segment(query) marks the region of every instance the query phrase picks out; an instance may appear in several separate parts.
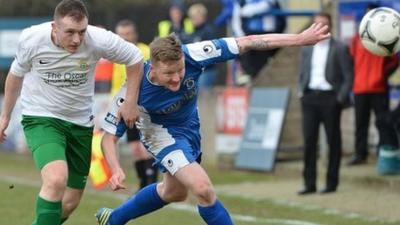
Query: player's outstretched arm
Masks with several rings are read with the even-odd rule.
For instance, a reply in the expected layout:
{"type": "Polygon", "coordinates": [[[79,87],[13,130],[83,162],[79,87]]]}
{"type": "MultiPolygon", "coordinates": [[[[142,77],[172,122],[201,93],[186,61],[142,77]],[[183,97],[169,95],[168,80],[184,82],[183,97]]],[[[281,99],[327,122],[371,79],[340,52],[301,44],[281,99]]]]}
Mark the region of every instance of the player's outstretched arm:
{"type": "Polygon", "coordinates": [[[239,53],[242,54],[250,50],[266,50],[283,47],[292,46],[296,46],[311,45],[315,44],[320,41],[330,37],[328,26],[317,23],[315,23],[299,34],[272,34],[256,35],[252,35],[236,38],[239,48],[239,53]]]}
{"type": "Polygon", "coordinates": [[[102,148],[103,154],[111,170],[112,174],[112,176],[109,181],[110,183],[111,189],[114,191],[121,189],[126,189],[126,188],[123,183],[125,179],[125,175],[120,165],[117,152],[117,143],[119,138],[107,132],[105,132],[102,138],[101,144],[102,148]]]}
{"type": "Polygon", "coordinates": [[[11,115],[11,113],[20,94],[20,93],[22,86],[23,81],[23,77],[19,77],[10,72],[7,77],[5,85],[5,89],[4,98],[2,109],[0,117],[0,143],[4,142],[6,138],[5,131],[7,129],[11,115]]]}

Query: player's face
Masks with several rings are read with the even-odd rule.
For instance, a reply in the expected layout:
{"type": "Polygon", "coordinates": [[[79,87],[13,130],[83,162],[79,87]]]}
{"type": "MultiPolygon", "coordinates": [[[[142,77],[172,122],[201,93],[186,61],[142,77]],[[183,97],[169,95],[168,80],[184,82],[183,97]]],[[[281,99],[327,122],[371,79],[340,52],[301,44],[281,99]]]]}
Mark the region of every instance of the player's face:
{"type": "Polygon", "coordinates": [[[153,81],[154,81],[160,85],[163,86],[173,92],[178,91],[180,88],[181,83],[183,79],[185,71],[185,65],[183,57],[179,60],[175,61],[161,62],[161,61],[153,63],[152,67],[153,77],[154,75],[153,81]]]}
{"type": "Polygon", "coordinates": [[[136,43],[138,38],[138,36],[135,27],[131,26],[119,26],[115,28],[116,34],[117,34],[125,40],[132,43],[136,43]]]}
{"type": "Polygon", "coordinates": [[[71,17],[68,16],[55,20],[52,25],[53,30],[52,37],[56,45],[62,48],[71,53],[75,53],[79,47],[82,43],[87,29],[88,24],[88,20],[89,19],[85,18],[80,21],[77,21],[71,17]]]}

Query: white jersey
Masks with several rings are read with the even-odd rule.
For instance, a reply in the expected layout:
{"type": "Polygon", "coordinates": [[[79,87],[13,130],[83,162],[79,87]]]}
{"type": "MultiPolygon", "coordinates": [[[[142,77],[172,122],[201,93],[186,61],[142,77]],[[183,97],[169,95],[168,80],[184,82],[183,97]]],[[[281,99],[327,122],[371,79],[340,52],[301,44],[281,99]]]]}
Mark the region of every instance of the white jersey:
{"type": "Polygon", "coordinates": [[[125,41],[117,35],[98,27],[89,25],[82,43],[77,52],[70,53],[54,44],[51,39],[51,22],[47,22],[39,25],[33,26],[24,30],[21,34],[15,59],[11,65],[10,72],[20,77],[24,77],[23,86],[21,94],[22,114],[24,115],[52,117],[68,121],[83,126],[93,126],[93,119],[94,73],[97,62],[101,57],[120,64],[132,65],[139,62],[143,57],[138,48],[132,44],[125,41]]]}

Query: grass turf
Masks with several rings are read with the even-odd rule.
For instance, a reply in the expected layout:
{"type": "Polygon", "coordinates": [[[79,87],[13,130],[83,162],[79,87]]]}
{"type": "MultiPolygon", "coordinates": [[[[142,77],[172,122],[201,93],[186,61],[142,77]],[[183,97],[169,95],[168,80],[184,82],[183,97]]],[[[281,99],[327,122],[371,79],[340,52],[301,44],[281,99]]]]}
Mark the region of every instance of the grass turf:
{"type": "MultiPolygon", "coordinates": [[[[330,215],[325,213],[320,209],[306,209],[296,206],[287,206],[279,205],[269,200],[253,200],[237,196],[224,196],[223,193],[219,196],[233,216],[236,225],[280,225],[284,224],[289,225],[293,224],[310,225],[315,224],[322,225],[390,225],[399,224],[399,222],[392,222],[368,221],[358,218],[348,218],[341,215],[330,215]]],[[[2,193],[0,203],[0,224],[30,224],[34,216],[34,207],[36,195],[39,189],[40,180],[37,172],[29,155],[19,155],[0,152],[0,193],[2,193]]],[[[64,225],[71,225],[75,224],[84,225],[96,224],[94,214],[98,208],[105,206],[110,207],[116,207],[128,196],[126,195],[111,193],[110,191],[94,191],[89,187],[83,198],[80,206],[64,225]]],[[[180,225],[199,225],[204,223],[198,215],[197,216],[195,205],[182,205],[172,204],[164,209],[138,219],[128,224],[143,225],[169,225],[173,224],[180,225]]],[[[234,185],[244,181],[248,182],[267,181],[273,182],[275,176],[262,173],[254,173],[242,171],[223,171],[213,168],[208,168],[209,173],[211,178],[216,185],[221,184],[227,184],[234,185]]],[[[129,182],[130,187],[136,187],[137,183],[129,182]]],[[[134,175],[130,172],[127,177],[131,177],[131,182],[134,175]]],[[[132,170],[127,168],[127,172],[132,170]]]]}

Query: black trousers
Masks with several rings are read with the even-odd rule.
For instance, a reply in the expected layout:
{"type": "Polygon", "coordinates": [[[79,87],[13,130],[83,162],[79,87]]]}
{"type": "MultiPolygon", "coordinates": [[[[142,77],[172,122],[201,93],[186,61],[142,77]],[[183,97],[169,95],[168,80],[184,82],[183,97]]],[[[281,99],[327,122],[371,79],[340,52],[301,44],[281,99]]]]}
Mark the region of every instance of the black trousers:
{"type": "Polygon", "coordinates": [[[317,146],[319,134],[319,128],[320,124],[323,124],[326,133],[329,150],[329,159],[326,180],[326,188],[336,188],[339,183],[339,174],[342,151],[342,146],[340,122],[342,106],[337,102],[335,92],[331,91],[307,91],[301,100],[302,110],[302,120],[304,144],[304,168],[303,173],[305,188],[316,189],[317,169],[317,146]]]}
{"type": "MultiPolygon", "coordinates": [[[[355,137],[355,157],[362,159],[366,159],[368,155],[368,134],[371,111],[371,109],[374,113],[376,118],[384,117],[389,111],[389,97],[388,93],[368,93],[364,94],[355,94],[354,98],[355,110],[355,120],[356,124],[355,137]]],[[[379,135],[379,145],[389,145],[398,146],[398,143],[394,127],[390,126],[385,126],[384,124],[375,122],[379,135]]]]}

